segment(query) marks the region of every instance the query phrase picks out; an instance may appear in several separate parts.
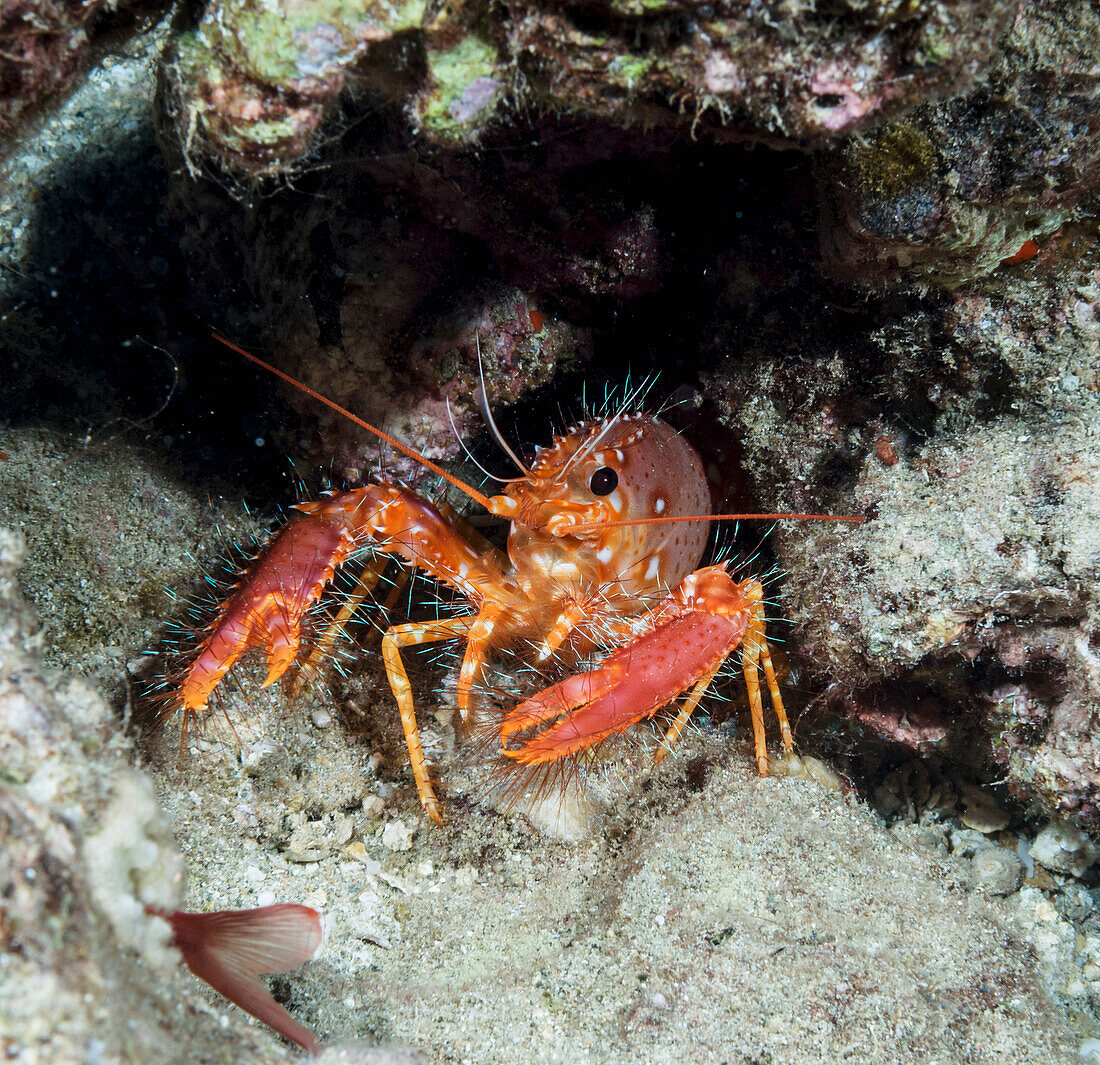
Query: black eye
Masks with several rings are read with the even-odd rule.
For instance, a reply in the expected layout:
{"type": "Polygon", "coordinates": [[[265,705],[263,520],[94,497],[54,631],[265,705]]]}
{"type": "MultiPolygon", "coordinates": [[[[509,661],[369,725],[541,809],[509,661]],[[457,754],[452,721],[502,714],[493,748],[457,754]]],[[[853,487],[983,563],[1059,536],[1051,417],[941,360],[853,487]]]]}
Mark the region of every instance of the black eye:
{"type": "Polygon", "coordinates": [[[618,476],[614,469],[605,466],[599,468],[593,473],[590,483],[590,489],[596,496],[606,496],[615,490],[618,484],[618,476]]]}

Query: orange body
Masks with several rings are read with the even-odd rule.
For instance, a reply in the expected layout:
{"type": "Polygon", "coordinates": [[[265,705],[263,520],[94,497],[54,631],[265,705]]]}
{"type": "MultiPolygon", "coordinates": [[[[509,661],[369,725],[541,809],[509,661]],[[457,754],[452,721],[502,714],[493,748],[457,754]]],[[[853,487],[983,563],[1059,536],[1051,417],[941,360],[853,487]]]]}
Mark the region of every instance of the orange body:
{"type": "Polygon", "coordinates": [[[653,716],[680,695],[687,695],[667,733],[665,749],[678,738],[702,694],[726,659],[739,647],[752,711],[759,771],[767,772],[759,672],[762,667],[788,750],[792,744],[765,638],[762,589],[758,581],[735,582],[722,565],[698,570],[709,528],[701,521],[631,525],[646,519],[708,514],[710,496],[698,455],[675,431],[651,415],[621,415],[579,424],[539,452],[529,471],[487,502],[492,513],[512,522],[506,552],[473,545],[431,503],[407,488],[381,482],[297,506],[301,513],[282,529],[229,600],[180,684],[180,705],[186,714],[202,712],[215,686],[242,653],[259,646],[267,652],[269,684],[281,676],[298,654],[301,622],[336,570],[351,554],[366,547],[400,557],[466,597],[476,613],[444,620],[393,626],[383,637],[382,648],[389,679],[400,710],[421,802],[437,823],[442,817],[425,765],[401,648],[446,639],[467,640],[456,696],[463,720],[471,713],[471,696],[492,653],[509,648],[539,664],[553,660],[569,667],[595,650],[615,648],[598,667],[554,685],[504,715],[500,730],[500,756],[525,765],[549,764],[579,754],[653,716]]]}

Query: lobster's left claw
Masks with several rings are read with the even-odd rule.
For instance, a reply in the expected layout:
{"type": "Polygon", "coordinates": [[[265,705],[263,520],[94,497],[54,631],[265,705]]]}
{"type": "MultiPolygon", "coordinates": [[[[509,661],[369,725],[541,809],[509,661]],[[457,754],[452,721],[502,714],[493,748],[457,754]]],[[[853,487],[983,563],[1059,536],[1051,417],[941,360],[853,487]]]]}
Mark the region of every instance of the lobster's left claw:
{"type": "Polygon", "coordinates": [[[692,611],[675,617],[608,656],[599,669],[572,676],[517,706],[501,723],[502,754],[526,765],[553,762],[589,748],[651,716],[716,669],[740,642],[745,626],[742,619],[735,620],[699,611],[692,611]],[[561,718],[517,748],[509,749],[503,745],[515,734],[561,718]]]}

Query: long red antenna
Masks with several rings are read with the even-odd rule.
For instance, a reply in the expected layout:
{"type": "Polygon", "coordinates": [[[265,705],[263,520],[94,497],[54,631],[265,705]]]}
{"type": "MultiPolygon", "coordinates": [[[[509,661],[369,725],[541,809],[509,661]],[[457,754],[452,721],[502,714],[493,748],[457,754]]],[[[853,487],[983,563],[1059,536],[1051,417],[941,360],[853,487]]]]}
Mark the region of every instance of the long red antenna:
{"type": "Polygon", "coordinates": [[[819,514],[763,513],[745,513],[741,514],[718,514],[651,517],[577,525],[574,529],[582,529],[618,527],[699,521],[745,520],[755,519],[776,520],[826,520],[861,523],[867,520],[861,516],[843,516],[819,514]]]}
{"type": "MultiPolygon", "coordinates": [[[[217,341],[270,373],[350,420],[416,461],[460,490],[488,510],[492,511],[491,500],[414,449],[386,432],[352,413],[331,399],[212,330],[211,336],[217,341]]],[[[775,520],[828,520],[858,523],[865,521],[864,517],[808,514],[770,513],[766,514],[719,514],[651,517],[618,521],[602,522],[597,525],[577,525],[574,530],[697,521],[746,520],[752,519],[775,520]]]]}
{"type": "Polygon", "coordinates": [[[217,341],[309,396],[319,401],[359,426],[367,430],[448,482],[484,507],[490,509],[489,498],[451,474],[428,458],[391,435],[367,422],[312,388],[225,338],[213,330],[210,335],[217,341]]]}

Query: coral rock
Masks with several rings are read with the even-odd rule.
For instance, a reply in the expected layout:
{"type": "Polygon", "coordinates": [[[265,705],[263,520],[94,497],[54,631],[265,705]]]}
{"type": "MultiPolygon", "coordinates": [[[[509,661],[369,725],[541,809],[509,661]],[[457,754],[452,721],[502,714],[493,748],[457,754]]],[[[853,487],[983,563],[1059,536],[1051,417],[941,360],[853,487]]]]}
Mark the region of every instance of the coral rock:
{"type": "Polygon", "coordinates": [[[1050,0],[1023,4],[988,80],[965,95],[936,104],[931,103],[869,135],[846,142],[825,165],[825,197],[829,210],[822,241],[834,274],[875,287],[916,282],[953,287],[1034,256],[1069,217],[1074,206],[1100,182],[1100,79],[1096,59],[1100,45],[1100,14],[1091,6],[1050,0]]]}
{"type": "Polygon", "coordinates": [[[349,69],[372,46],[420,25],[425,10],[422,0],[393,5],[367,0],[280,0],[274,5],[255,0],[222,0],[209,6],[197,26],[179,35],[164,64],[165,106],[187,164],[194,169],[205,154],[213,154],[231,169],[253,174],[277,172],[306,152],[345,83],[349,69]]]}
{"type": "Polygon", "coordinates": [[[1066,873],[1081,877],[1100,855],[1100,849],[1085,832],[1075,825],[1065,822],[1052,822],[1041,831],[1031,847],[1031,857],[1046,868],[1055,872],[1066,873]]]}
{"type": "Polygon", "coordinates": [[[5,0],[0,11],[0,146],[17,135],[28,120],[57,103],[74,87],[79,77],[103,50],[105,37],[113,31],[116,35],[113,43],[117,46],[119,28],[126,24],[128,13],[139,7],[146,15],[168,6],[167,0],[17,0],[5,0]],[[104,17],[109,13],[113,16],[113,21],[104,17]]]}

